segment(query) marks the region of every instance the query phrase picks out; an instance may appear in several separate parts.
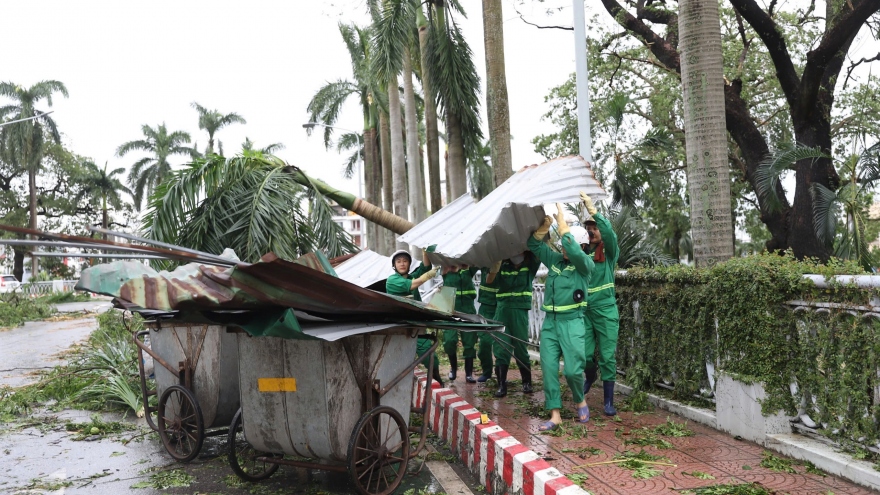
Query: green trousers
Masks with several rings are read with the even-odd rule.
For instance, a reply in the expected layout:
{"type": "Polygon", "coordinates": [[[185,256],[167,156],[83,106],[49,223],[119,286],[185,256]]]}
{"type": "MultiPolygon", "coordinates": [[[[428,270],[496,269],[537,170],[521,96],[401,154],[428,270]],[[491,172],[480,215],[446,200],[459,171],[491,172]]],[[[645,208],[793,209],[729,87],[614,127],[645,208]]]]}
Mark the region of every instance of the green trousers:
{"type": "Polygon", "coordinates": [[[476,357],[476,352],[475,348],[477,340],[476,332],[461,332],[448,329],[443,331],[443,348],[445,353],[449,356],[457,355],[457,350],[459,337],[464,348],[462,355],[465,358],[472,358],[476,357]]]}
{"type": "Polygon", "coordinates": [[[598,345],[599,355],[599,369],[602,381],[616,381],[616,355],[619,327],[619,316],[617,304],[598,308],[588,306],[584,319],[588,335],[594,336],[595,344],[586,343],[587,363],[592,364],[594,353],[594,347],[598,345]]]}
{"type": "Polygon", "coordinates": [[[494,343],[493,352],[497,365],[510,365],[511,355],[515,358],[516,364],[529,370],[531,369],[529,355],[527,350],[528,334],[528,309],[520,308],[509,308],[506,304],[502,303],[497,305],[495,320],[502,322],[505,326],[504,334],[496,335],[500,341],[494,343]]]}
{"type": "MultiPolygon", "coordinates": [[[[487,332],[477,332],[477,337],[479,344],[479,349],[477,354],[483,374],[487,374],[493,369],[493,336],[487,332]]],[[[477,314],[489,319],[494,319],[496,312],[496,305],[491,305],[481,304],[477,314]]]]}
{"type": "MultiPolygon", "coordinates": [[[[417,346],[416,355],[417,357],[422,355],[430,349],[433,344],[432,340],[424,338],[417,338],[417,346]]],[[[435,354],[433,362],[434,369],[439,370],[439,364],[435,354]]],[[[427,358],[421,363],[427,369],[428,365],[428,361],[429,357],[425,357],[427,358]]]]}
{"type": "Polygon", "coordinates": [[[587,332],[584,323],[584,318],[579,315],[565,315],[558,319],[554,313],[547,313],[545,317],[541,332],[540,349],[543,384],[545,396],[545,409],[549,410],[562,408],[560,383],[558,373],[560,356],[564,361],[563,374],[572,393],[574,404],[580,404],[584,399],[583,391],[584,379],[583,373],[586,361],[584,350],[588,350],[591,356],[593,352],[592,347],[594,343],[592,335],[587,332]]]}

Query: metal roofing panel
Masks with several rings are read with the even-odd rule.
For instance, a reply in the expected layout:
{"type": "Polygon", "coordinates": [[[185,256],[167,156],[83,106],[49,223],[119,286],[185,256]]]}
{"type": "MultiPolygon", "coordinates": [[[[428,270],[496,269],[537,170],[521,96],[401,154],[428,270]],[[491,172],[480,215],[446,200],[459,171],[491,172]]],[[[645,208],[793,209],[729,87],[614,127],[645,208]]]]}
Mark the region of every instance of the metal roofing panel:
{"type": "Polygon", "coordinates": [[[381,255],[370,250],[364,250],[351,257],[341,264],[335,267],[336,273],[339,278],[360,287],[368,287],[390,276],[394,273],[390,257],[381,255]]]}
{"type": "Polygon", "coordinates": [[[436,251],[428,255],[433,263],[443,265],[467,264],[473,266],[490,266],[493,262],[525,251],[527,238],[543,221],[545,204],[579,202],[579,191],[584,191],[595,200],[605,199],[607,195],[596,179],[588,163],[581,156],[569,156],[522,168],[478,203],[468,193],[455,200],[401,236],[398,240],[422,248],[436,244],[436,251]]]}

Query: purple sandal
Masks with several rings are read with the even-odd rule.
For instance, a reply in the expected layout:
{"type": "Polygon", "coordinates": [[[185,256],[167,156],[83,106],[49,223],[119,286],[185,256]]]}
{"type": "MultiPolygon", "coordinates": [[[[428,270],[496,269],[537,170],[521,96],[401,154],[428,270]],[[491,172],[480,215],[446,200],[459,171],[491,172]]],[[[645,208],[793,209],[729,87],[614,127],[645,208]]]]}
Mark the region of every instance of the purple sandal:
{"type": "Polygon", "coordinates": [[[581,423],[588,423],[590,415],[588,405],[577,408],[578,422],[581,423]]]}
{"type": "Polygon", "coordinates": [[[557,429],[559,425],[550,421],[548,421],[544,423],[538,428],[538,431],[543,432],[553,431],[557,429]]]}

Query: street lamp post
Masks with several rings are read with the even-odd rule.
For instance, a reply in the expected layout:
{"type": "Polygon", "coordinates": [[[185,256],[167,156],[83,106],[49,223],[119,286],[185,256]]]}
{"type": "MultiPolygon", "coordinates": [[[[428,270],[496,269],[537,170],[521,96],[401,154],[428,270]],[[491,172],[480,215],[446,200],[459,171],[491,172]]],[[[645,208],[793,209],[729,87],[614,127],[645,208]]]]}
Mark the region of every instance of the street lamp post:
{"type": "Polygon", "coordinates": [[[45,116],[54,112],[53,109],[52,111],[40,113],[39,115],[35,115],[30,117],[19,119],[11,121],[0,123],[0,127],[16,123],[39,118],[45,116]]]}

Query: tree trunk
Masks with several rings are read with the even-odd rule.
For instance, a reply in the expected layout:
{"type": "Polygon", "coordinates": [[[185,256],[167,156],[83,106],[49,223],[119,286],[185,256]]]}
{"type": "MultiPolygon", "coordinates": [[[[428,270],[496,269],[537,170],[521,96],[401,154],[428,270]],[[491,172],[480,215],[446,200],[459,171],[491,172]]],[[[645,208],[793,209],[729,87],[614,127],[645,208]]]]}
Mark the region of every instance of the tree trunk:
{"type": "Polygon", "coordinates": [[[21,250],[13,249],[13,274],[19,282],[23,282],[24,266],[24,259],[26,252],[21,250]]]}
{"type": "MultiPolygon", "coordinates": [[[[798,161],[795,167],[796,183],[789,224],[789,243],[795,255],[800,258],[813,257],[826,261],[830,258],[832,246],[823,245],[816,234],[811,189],[814,184],[820,184],[834,191],[839,187],[839,177],[830,159],[809,159],[798,161]]],[[[802,121],[795,120],[795,135],[797,143],[807,147],[818,147],[824,152],[831,155],[830,121],[819,115],[814,115],[809,119],[802,121]]]]}
{"type": "MultiPolygon", "coordinates": [[[[389,119],[393,184],[393,213],[401,218],[408,219],[407,202],[408,204],[405,156],[401,113],[399,89],[396,74],[388,81],[389,111],[389,119]]],[[[403,243],[397,242],[397,249],[405,249],[403,243]]]]}
{"type": "MultiPolygon", "coordinates": [[[[376,169],[374,162],[375,132],[375,128],[365,128],[363,133],[364,145],[364,168],[365,196],[366,200],[373,204],[380,204],[377,200],[378,196],[376,190],[374,176],[376,169]]],[[[379,252],[377,240],[377,231],[375,223],[367,221],[364,229],[367,240],[366,244],[367,248],[375,252],[379,252]]]]}
{"type": "Polygon", "coordinates": [[[454,112],[447,110],[448,163],[447,176],[447,180],[450,185],[450,190],[451,196],[447,202],[451,202],[467,192],[465,153],[461,126],[459,118],[454,112]]]}
{"type": "MultiPolygon", "coordinates": [[[[380,149],[382,168],[383,208],[387,211],[393,211],[394,206],[393,181],[389,118],[387,114],[380,112],[380,149]]],[[[394,237],[383,231],[383,238],[385,246],[385,252],[392,253],[395,249],[394,237]]]]}
{"type": "Polygon", "coordinates": [[[426,217],[426,210],[422,184],[424,182],[421,161],[421,148],[419,140],[418,125],[415,97],[412,78],[412,67],[409,48],[405,48],[403,55],[403,77],[405,108],[406,146],[406,156],[409,198],[409,202],[412,209],[412,214],[409,218],[415,223],[421,222],[426,217]]]}
{"type": "MultiPolygon", "coordinates": [[[[32,165],[28,168],[29,188],[29,212],[30,218],[29,227],[33,230],[37,230],[37,208],[36,173],[36,167],[32,165]]],[[[36,277],[38,273],[39,267],[38,256],[31,256],[32,262],[32,278],[36,277]]],[[[35,235],[33,238],[38,239],[35,235]]]]}
{"type": "Polygon", "coordinates": [[[426,159],[429,177],[430,191],[430,208],[432,213],[442,208],[442,198],[441,191],[438,123],[434,91],[429,82],[430,78],[427,60],[427,47],[428,27],[423,12],[420,7],[419,12],[419,37],[421,57],[422,83],[424,102],[424,110],[426,133],[426,146],[427,152],[426,159]]]}
{"type": "Polygon", "coordinates": [[[729,170],[725,122],[723,66],[721,43],[719,8],[716,0],[680,0],[678,18],[686,146],[688,186],[691,209],[692,236],[694,243],[694,254],[697,266],[708,266],[731,258],[734,254],[731,215],[729,170]]]}
{"type": "Polygon", "coordinates": [[[505,65],[504,50],[502,4],[500,0],[482,0],[483,14],[484,42],[486,65],[487,96],[486,101],[492,166],[494,170],[495,185],[499,186],[513,174],[512,165],[512,157],[510,141],[510,120],[505,65]]]}

